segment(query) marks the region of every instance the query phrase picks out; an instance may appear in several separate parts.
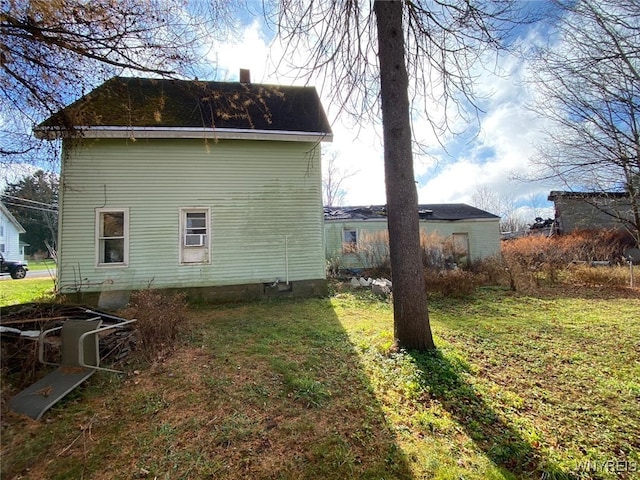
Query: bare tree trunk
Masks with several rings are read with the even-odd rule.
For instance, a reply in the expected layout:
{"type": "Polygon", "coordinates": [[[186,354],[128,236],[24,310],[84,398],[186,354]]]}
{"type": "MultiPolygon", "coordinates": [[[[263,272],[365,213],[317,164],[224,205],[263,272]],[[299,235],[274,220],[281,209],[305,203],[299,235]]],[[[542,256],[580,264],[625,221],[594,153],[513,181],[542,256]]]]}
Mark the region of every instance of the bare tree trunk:
{"type": "Polygon", "coordinates": [[[435,348],[429,322],[426,291],[421,258],[417,193],[414,177],[408,89],[408,79],[405,61],[404,33],[402,20],[403,6],[401,1],[375,0],[374,5],[377,25],[381,90],[385,171],[389,238],[393,288],[395,342],[398,347],[421,350],[435,348]]]}

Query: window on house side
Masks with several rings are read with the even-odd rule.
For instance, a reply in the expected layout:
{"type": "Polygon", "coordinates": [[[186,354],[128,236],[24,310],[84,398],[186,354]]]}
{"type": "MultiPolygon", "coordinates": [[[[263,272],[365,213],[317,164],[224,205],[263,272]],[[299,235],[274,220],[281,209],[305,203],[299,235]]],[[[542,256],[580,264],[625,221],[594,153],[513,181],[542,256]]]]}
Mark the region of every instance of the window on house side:
{"type": "Polygon", "coordinates": [[[180,264],[206,264],[210,263],[210,222],[211,212],[209,208],[195,207],[180,208],[180,264]]]}
{"type": "Polygon", "coordinates": [[[97,236],[96,249],[98,266],[119,266],[128,265],[128,209],[98,209],[96,212],[96,220],[97,224],[96,228],[97,236]]]}
{"type": "Polygon", "coordinates": [[[207,225],[206,212],[185,212],[186,216],[185,221],[185,227],[184,246],[198,246],[198,247],[206,245],[207,235],[207,225]]]}
{"type": "Polygon", "coordinates": [[[343,253],[352,253],[357,251],[357,230],[343,230],[343,253]]]}

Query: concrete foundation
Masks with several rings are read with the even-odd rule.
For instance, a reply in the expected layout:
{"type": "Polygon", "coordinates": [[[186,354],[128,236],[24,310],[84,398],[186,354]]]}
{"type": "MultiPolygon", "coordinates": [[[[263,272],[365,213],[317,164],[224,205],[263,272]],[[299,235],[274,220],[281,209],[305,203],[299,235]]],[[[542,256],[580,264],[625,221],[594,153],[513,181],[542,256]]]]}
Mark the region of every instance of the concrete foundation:
{"type": "MultiPolygon", "coordinates": [[[[326,279],[317,279],[313,280],[302,280],[285,283],[265,284],[261,283],[237,285],[156,289],[169,294],[176,293],[186,293],[188,301],[210,303],[227,303],[278,297],[279,298],[290,298],[319,297],[328,295],[328,287],[326,279]]],[[[67,302],[100,307],[105,310],[117,310],[125,306],[132,291],[118,291],[110,290],[106,292],[84,292],[63,294],[67,302]]]]}

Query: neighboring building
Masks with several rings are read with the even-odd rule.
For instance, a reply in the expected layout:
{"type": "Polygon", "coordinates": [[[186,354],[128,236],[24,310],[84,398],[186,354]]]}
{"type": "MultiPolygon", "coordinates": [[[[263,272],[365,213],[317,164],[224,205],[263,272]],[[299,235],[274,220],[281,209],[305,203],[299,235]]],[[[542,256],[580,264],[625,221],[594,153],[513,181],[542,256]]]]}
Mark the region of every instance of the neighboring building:
{"type": "Polygon", "coordinates": [[[59,211],[58,282],[60,293],[123,292],[145,288],[190,289],[190,295],[214,299],[244,298],[279,292],[305,296],[326,292],[321,195],[320,144],[333,136],[315,88],[251,84],[114,77],[40,125],[35,132],[43,138],[63,137],[63,149],[59,211]]]}
{"type": "MultiPolygon", "coordinates": [[[[558,233],[569,233],[575,230],[586,229],[618,229],[629,228],[630,224],[635,224],[633,203],[629,195],[623,192],[581,192],[551,191],[547,199],[554,202],[555,212],[555,228],[558,233]]],[[[636,205],[634,210],[638,210],[640,206],[636,205]]]]}
{"type": "MultiPolygon", "coordinates": [[[[441,249],[444,255],[452,256],[455,263],[467,263],[493,256],[500,252],[500,241],[499,216],[487,212],[465,204],[429,204],[419,206],[420,229],[422,236],[432,242],[435,240],[442,241],[441,249]]],[[[324,207],[325,227],[325,254],[327,261],[338,263],[342,269],[371,267],[380,256],[380,250],[385,248],[387,225],[387,215],[385,206],[372,206],[368,207],[324,207]]]]}
{"type": "Polygon", "coordinates": [[[28,245],[20,240],[19,235],[26,232],[22,226],[9,211],[4,204],[0,202],[0,251],[6,260],[17,261],[24,261],[24,247],[28,245]]]}

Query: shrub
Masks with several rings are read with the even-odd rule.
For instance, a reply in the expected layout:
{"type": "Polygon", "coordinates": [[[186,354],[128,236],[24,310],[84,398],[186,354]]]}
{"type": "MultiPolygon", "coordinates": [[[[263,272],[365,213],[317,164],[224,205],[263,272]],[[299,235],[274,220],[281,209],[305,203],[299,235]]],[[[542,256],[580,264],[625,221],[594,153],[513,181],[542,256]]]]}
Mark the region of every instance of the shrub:
{"type": "Polygon", "coordinates": [[[334,278],[338,277],[341,268],[342,262],[341,257],[332,257],[326,261],[326,273],[328,278],[334,278]]]}
{"type": "Polygon", "coordinates": [[[368,269],[384,272],[390,272],[390,259],[388,231],[369,232],[363,231],[359,237],[357,249],[352,253],[355,253],[360,263],[368,269]]]}
{"type": "Polygon", "coordinates": [[[552,285],[563,282],[575,282],[582,285],[619,285],[621,275],[605,269],[595,269],[588,267],[581,269],[570,268],[573,263],[589,263],[595,261],[619,262],[625,249],[634,245],[632,237],[624,232],[607,230],[580,230],[570,234],[553,237],[530,236],[508,241],[502,243],[502,253],[512,289],[520,290],[540,287],[544,283],[552,285]],[[610,281],[606,281],[606,277],[610,277],[610,281]]]}
{"type": "Polygon", "coordinates": [[[426,233],[421,231],[420,240],[423,256],[423,265],[428,268],[439,270],[461,267],[465,268],[469,267],[469,253],[466,247],[457,243],[452,235],[445,237],[436,232],[426,233]]]}
{"type": "Polygon", "coordinates": [[[147,289],[132,294],[130,303],[123,313],[124,318],[137,318],[136,326],[137,330],[137,339],[136,350],[146,361],[153,361],[167,354],[173,350],[181,333],[188,328],[186,311],[187,307],[185,293],[169,295],[157,290],[147,289]]]}
{"type": "Polygon", "coordinates": [[[573,232],[572,234],[559,237],[560,242],[566,243],[565,249],[574,251],[575,259],[589,262],[594,261],[609,261],[616,264],[622,260],[624,251],[629,248],[636,246],[633,238],[629,233],[618,230],[600,230],[584,230],[573,232]]]}
{"type": "Polygon", "coordinates": [[[435,271],[429,268],[425,268],[424,272],[427,291],[430,294],[438,294],[447,297],[453,297],[460,298],[473,294],[477,286],[481,283],[480,277],[471,272],[458,269],[453,270],[435,271]]]}
{"type": "Polygon", "coordinates": [[[510,277],[506,262],[503,256],[498,254],[484,259],[472,262],[469,266],[469,271],[473,273],[481,285],[502,286],[510,286],[510,277]]]}
{"type": "Polygon", "coordinates": [[[551,238],[540,236],[528,236],[502,243],[502,253],[510,279],[510,285],[513,290],[520,290],[539,287],[544,276],[552,283],[557,279],[557,267],[563,263],[557,242],[551,238]]]}
{"type": "Polygon", "coordinates": [[[569,277],[573,283],[586,286],[593,287],[607,286],[610,287],[624,287],[629,285],[630,279],[629,269],[625,267],[594,267],[583,265],[575,265],[568,268],[569,277]]]}

